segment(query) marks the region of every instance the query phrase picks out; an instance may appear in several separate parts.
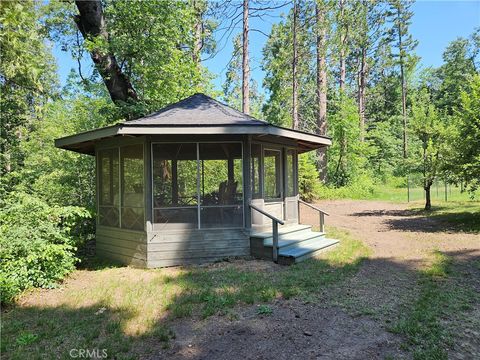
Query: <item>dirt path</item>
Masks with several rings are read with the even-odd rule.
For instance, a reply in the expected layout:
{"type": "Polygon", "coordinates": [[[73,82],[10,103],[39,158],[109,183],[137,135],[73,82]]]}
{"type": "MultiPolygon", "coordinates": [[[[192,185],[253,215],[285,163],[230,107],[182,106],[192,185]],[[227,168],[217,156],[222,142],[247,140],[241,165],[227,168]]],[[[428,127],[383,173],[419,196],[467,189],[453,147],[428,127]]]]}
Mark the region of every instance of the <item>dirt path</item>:
{"type": "MultiPolygon", "coordinates": [[[[211,316],[203,320],[197,317],[167,320],[165,324],[175,335],[166,350],[156,337],[142,337],[132,330],[147,328],[148,322],[164,304],[162,298],[166,293],[156,292],[155,283],[165,285],[164,275],[181,273],[182,269],[145,270],[126,268],[114,268],[103,271],[76,271],[60,289],[34,291],[29,295],[24,296],[17,312],[18,324],[29,324],[29,331],[36,333],[49,328],[43,322],[53,326],[59,322],[44,318],[63,317],[69,321],[76,321],[75,326],[90,326],[89,319],[99,322],[98,311],[101,307],[115,322],[108,320],[114,334],[122,336],[126,330],[132,337],[132,358],[151,359],[276,359],[410,359],[413,354],[404,348],[405,338],[391,332],[392,326],[417,303],[422,293],[421,271],[432,262],[434,250],[439,250],[453,259],[455,275],[441,280],[443,288],[450,286],[480,293],[480,235],[453,231],[444,223],[407,209],[406,205],[371,201],[329,201],[317,204],[331,214],[327,219],[327,225],[346,230],[371,248],[373,253],[362,263],[358,272],[344,279],[332,283],[307,298],[287,300],[280,298],[267,305],[268,311],[260,316],[259,305],[239,306],[225,310],[225,314],[211,316]],[[152,302],[144,318],[134,312],[124,311],[125,322],[121,321],[122,312],[109,313],[115,306],[106,309],[102,299],[111,304],[123,304],[122,293],[127,297],[126,308],[140,311],[141,306],[132,303],[142,296],[152,302]],[[119,291],[112,301],[110,291],[103,291],[101,283],[119,291]],[[135,285],[140,283],[149,284],[146,293],[135,285]],[[96,297],[91,296],[87,291],[95,291],[96,297]],[[120,329],[121,324],[134,326],[120,329]],[[84,296],[76,295],[86,291],[84,296]]],[[[448,357],[454,359],[480,359],[480,301],[475,300],[466,308],[440,319],[442,328],[448,328],[454,336],[449,340],[448,357]]],[[[244,260],[203,265],[208,268],[223,267],[266,273],[285,269],[268,261],[244,260]]],[[[302,222],[317,226],[318,214],[306,209],[302,214],[302,222]]],[[[72,342],[66,347],[78,344],[77,332],[70,329],[65,339],[53,338],[72,342]]],[[[93,332],[92,338],[101,337],[107,334],[93,332]]],[[[112,341],[112,353],[119,344],[112,341]]],[[[84,329],[78,332],[78,337],[85,336],[84,329]]]]}
{"type": "MultiPolygon", "coordinates": [[[[167,356],[173,359],[330,359],[383,359],[390,356],[394,358],[408,358],[412,355],[403,351],[401,345],[404,339],[387,331],[393,319],[418,297],[418,270],[430,263],[432,250],[440,250],[462,261],[480,257],[480,235],[460,233],[450,233],[434,220],[420,216],[406,209],[405,205],[368,201],[330,201],[317,204],[332,215],[327,218],[328,224],[349,231],[355,238],[360,239],[373,249],[373,254],[364,264],[358,273],[346,282],[332,288],[319,299],[307,303],[294,300],[279,300],[272,304],[272,315],[263,317],[257,315],[255,306],[238,309],[231,317],[217,316],[193,323],[189,320],[183,320],[173,326],[177,336],[167,356]]],[[[449,354],[453,358],[470,358],[479,354],[480,345],[475,330],[477,323],[473,321],[452,346],[449,354]]],[[[316,225],[317,214],[306,210],[302,217],[304,222],[316,225]]],[[[478,317],[479,308],[473,308],[472,314],[478,317]]]]}
{"type": "MultiPolygon", "coordinates": [[[[406,209],[406,205],[372,201],[330,201],[318,203],[320,207],[331,214],[326,220],[329,225],[348,230],[357,238],[362,240],[374,250],[373,259],[390,259],[395,262],[412,265],[416,267],[421,265],[428,260],[428,254],[437,249],[458,256],[479,255],[480,249],[480,235],[476,234],[453,232],[449,231],[447,226],[433,219],[420,215],[413,211],[406,209]]],[[[316,224],[316,214],[306,210],[304,220],[309,223],[316,224]]]]}

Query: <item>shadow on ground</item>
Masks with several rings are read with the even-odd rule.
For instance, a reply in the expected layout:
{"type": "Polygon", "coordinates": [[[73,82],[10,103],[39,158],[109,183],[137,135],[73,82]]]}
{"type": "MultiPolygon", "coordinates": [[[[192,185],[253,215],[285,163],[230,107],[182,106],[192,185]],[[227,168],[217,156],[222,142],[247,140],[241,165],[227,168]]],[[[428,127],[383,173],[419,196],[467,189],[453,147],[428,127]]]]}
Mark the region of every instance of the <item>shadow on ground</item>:
{"type": "Polygon", "coordinates": [[[431,211],[409,209],[401,210],[372,210],[353,213],[349,216],[362,217],[384,217],[383,223],[387,225],[390,230],[417,232],[426,232],[430,233],[441,232],[453,232],[476,233],[480,232],[480,212],[468,211],[441,213],[445,210],[451,210],[451,208],[438,206],[431,211]]]}
{"type": "MultiPolygon", "coordinates": [[[[343,359],[378,359],[407,356],[401,345],[404,340],[401,336],[393,334],[387,330],[405,310],[406,303],[399,302],[385,318],[377,308],[415,288],[415,281],[418,277],[417,264],[406,262],[396,262],[389,259],[371,259],[355,268],[351,264],[334,266],[325,260],[313,259],[288,268],[275,265],[269,267],[262,273],[248,269],[248,262],[239,265],[235,262],[209,267],[192,267],[176,276],[165,277],[160,271],[148,270],[152,274],[149,283],[151,296],[171,296],[169,311],[145,326],[146,331],[136,334],[127,332],[128,323],[135,320],[144,309],[140,307],[113,306],[110,297],[116,294],[105,293],[94,302],[82,301],[76,306],[59,304],[19,305],[4,313],[2,324],[2,353],[5,359],[52,358],[70,358],[71,349],[107,350],[109,358],[122,359],[304,359],[308,358],[343,359]],[[340,306],[341,301],[349,299],[356,305],[359,311],[351,313],[340,306]],[[165,293],[162,288],[173,283],[182,284],[181,290],[173,294],[165,293]],[[378,276],[379,287],[369,292],[370,276],[378,276]],[[357,271],[371,265],[376,271],[364,272],[360,278],[357,271]],[[369,303],[371,308],[362,312],[361,303],[369,303]],[[338,303],[329,295],[333,286],[338,303]],[[394,280],[401,275],[409,281],[400,282],[394,280]]],[[[480,275],[480,258],[477,253],[464,251],[447,254],[472,274],[470,278],[463,280],[462,286],[477,286],[480,275]]],[[[93,276],[91,283],[79,290],[88,300],[89,290],[98,286],[93,276]]],[[[106,267],[90,268],[89,274],[99,272],[106,267]]],[[[114,276],[123,268],[112,268],[110,276],[114,276]]],[[[65,290],[50,290],[58,292],[59,298],[65,290]]],[[[455,341],[452,345],[453,351],[457,350],[455,341]]],[[[145,298],[145,308],[148,304],[149,298],[145,298]]],[[[133,293],[128,296],[141,296],[133,293]]]]}

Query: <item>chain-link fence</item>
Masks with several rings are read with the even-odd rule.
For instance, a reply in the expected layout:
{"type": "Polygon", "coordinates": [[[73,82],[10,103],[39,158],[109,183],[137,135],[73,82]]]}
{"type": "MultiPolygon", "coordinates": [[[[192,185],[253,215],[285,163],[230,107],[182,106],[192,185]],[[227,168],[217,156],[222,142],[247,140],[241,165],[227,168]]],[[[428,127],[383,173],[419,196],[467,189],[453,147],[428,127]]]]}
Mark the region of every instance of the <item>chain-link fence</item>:
{"type": "MultiPolygon", "coordinates": [[[[462,185],[449,184],[447,180],[436,179],[432,185],[430,190],[431,200],[434,201],[465,201],[470,200],[470,196],[468,192],[464,190],[462,185]]],[[[423,180],[418,176],[414,176],[410,175],[408,179],[408,186],[404,189],[405,193],[405,197],[407,201],[418,201],[425,200],[425,192],[423,186],[423,180]]]]}

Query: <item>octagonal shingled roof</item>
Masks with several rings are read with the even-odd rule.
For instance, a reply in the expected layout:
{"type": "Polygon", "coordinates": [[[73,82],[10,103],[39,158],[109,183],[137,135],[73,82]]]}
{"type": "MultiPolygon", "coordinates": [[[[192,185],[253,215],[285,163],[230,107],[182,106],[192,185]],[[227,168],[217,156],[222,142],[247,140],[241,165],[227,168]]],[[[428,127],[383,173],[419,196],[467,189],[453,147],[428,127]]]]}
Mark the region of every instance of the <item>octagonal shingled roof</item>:
{"type": "Polygon", "coordinates": [[[114,137],[151,135],[156,136],[185,135],[243,135],[281,137],[295,141],[299,150],[308,151],[330,145],[332,141],[329,137],[281,127],[260,120],[236,110],[201,93],[200,92],[151,114],[134,120],[124,121],[113,125],[84,132],[60,138],[55,140],[55,147],[92,155],[95,153],[95,145],[99,140],[114,137]]]}
{"type": "Polygon", "coordinates": [[[232,108],[202,93],[197,93],[176,103],[170,105],[156,112],[141,118],[124,122],[123,124],[128,126],[133,125],[140,126],[144,125],[169,126],[207,126],[212,125],[216,126],[235,125],[268,125],[268,123],[255,118],[232,108]]]}

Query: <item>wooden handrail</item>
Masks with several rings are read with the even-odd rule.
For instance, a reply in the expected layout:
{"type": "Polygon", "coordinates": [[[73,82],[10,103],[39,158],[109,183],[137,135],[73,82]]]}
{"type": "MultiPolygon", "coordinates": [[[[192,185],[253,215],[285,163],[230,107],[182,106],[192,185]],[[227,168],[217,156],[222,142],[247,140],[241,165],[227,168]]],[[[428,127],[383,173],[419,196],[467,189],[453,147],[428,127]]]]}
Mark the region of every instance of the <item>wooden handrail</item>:
{"type": "Polygon", "coordinates": [[[318,211],[319,212],[320,212],[328,216],[329,216],[329,213],[325,212],[325,211],[320,209],[317,207],[315,207],[315,206],[300,199],[298,199],[298,202],[303,204],[306,205],[306,206],[318,211]]]}
{"type": "Polygon", "coordinates": [[[259,212],[265,216],[266,216],[272,220],[282,225],[284,225],[284,221],[279,219],[263,210],[252,204],[249,204],[250,207],[255,210],[259,212]]]}
{"type": "Polygon", "coordinates": [[[315,210],[319,212],[319,224],[320,230],[321,232],[325,232],[325,221],[324,217],[325,215],[329,216],[330,215],[326,212],[300,199],[298,199],[298,216],[300,220],[300,204],[303,204],[310,208],[315,210]]]}
{"type": "Polygon", "coordinates": [[[272,258],[274,262],[278,262],[278,248],[279,250],[278,241],[278,224],[284,225],[284,221],[279,219],[263,210],[252,204],[249,204],[249,207],[257,211],[263,215],[271,219],[272,221],[272,258]]]}

